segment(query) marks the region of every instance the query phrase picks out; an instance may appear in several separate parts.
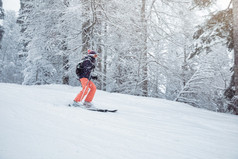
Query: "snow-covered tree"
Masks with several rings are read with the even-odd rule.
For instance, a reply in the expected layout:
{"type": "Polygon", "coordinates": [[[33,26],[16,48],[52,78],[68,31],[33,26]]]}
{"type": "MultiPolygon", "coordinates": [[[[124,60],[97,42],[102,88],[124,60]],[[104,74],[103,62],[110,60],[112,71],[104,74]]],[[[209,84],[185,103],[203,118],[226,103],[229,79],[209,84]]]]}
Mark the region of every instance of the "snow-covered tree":
{"type": "Polygon", "coordinates": [[[22,67],[23,62],[21,57],[18,53],[20,49],[19,44],[20,32],[20,28],[16,22],[17,19],[16,14],[14,11],[7,11],[5,14],[5,18],[3,22],[4,32],[4,33],[2,41],[2,47],[0,50],[0,81],[3,82],[13,83],[17,83],[21,84],[23,80],[22,69],[23,65],[22,67]]]}
{"type": "Polygon", "coordinates": [[[228,71],[231,64],[231,61],[225,47],[217,45],[215,48],[211,48],[213,53],[201,56],[200,56],[198,60],[199,64],[197,71],[193,75],[186,83],[186,84],[180,92],[175,100],[178,101],[188,103],[196,107],[203,108],[215,111],[224,112],[226,111],[227,105],[226,107],[223,98],[222,100],[222,95],[228,84],[229,78],[230,75],[228,71]]]}
{"type": "MultiPolygon", "coordinates": [[[[203,107],[205,102],[210,102],[208,109],[219,111],[218,109],[226,109],[222,106],[218,108],[215,101],[220,99],[221,91],[218,91],[217,85],[222,83],[222,79],[227,80],[227,74],[223,73],[227,70],[229,63],[219,72],[223,75],[215,79],[218,72],[214,66],[204,67],[202,57],[205,56],[204,52],[209,48],[214,53],[218,44],[215,42],[209,46],[200,44],[207,40],[207,43],[212,40],[221,41],[228,46],[232,46],[233,42],[229,38],[231,32],[219,32],[223,27],[230,26],[230,19],[225,19],[223,25],[214,25],[214,19],[207,20],[211,27],[206,27],[206,25],[202,25],[192,38],[194,31],[194,24],[198,23],[191,5],[192,0],[165,1],[159,0],[135,0],[137,1],[123,0],[119,1],[115,0],[83,0],[64,0],[60,1],[54,0],[50,1],[44,0],[39,1],[31,0],[21,0],[22,8],[18,20],[21,27],[22,36],[21,41],[23,45],[21,55],[26,58],[25,62],[24,77],[24,84],[41,84],[58,83],[74,85],[79,85],[75,72],[75,66],[87,52],[88,49],[95,50],[99,55],[97,59],[98,64],[95,70],[98,74],[99,80],[95,82],[98,89],[142,96],[148,96],[165,98],[173,100],[177,97],[185,97],[184,90],[192,90],[198,93],[196,96],[192,94],[186,94],[186,99],[193,98],[197,101],[201,97],[204,102],[196,102],[196,106],[203,107]],[[193,87],[192,79],[199,76],[199,78],[206,77],[208,68],[213,72],[213,76],[205,79],[196,91],[193,87]],[[207,86],[212,79],[217,83],[207,90],[207,97],[200,96],[198,94],[204,91],[205,85],[207,86]],[[213,34],[209,37],[207,32],[214,30],[213,34]],[[192,46],[194,39],[197,45],[192,46]],[[205,49],[200,46],[207,46],[205,49]]],[[[204,0],[201,2],[195,0],[196,4],[205,6],[210,5],[209,0],[204,0]]],[[[217,54],[217,58],[226,57],[225,52],[217,51],[222,54],[217,54]]],[[[211,60],[214,58],[209,55],[207,60],[211,60]]],[[[220,14],[225,16],[225,12],[220,12],[220,14]]],[[[226,12],[229,17],[231,12],[226,12]]],[[[215,65],[217,62],[211,62],[215,65]]]]}
{"type": "Polygon", "coordinates": [[[4,9],[2,7],[2,3],[3,5],[2,0],[0,0],[0,49],[1,47],[1,41],[3,36],[4,30],[3,25],[2,27],[2,23],[4,18],[4,9]]]}
{"type": "Polygon", "coordinates": [[[234,55],[234,75],[232,76],[232,80],[228,89],[229,90],[234,90],[234,95],[231,99],[230,97],[231,102],[228,104],[228,108],[229,110],[237,115],[238,115],[238,0],[234,0],[232,1],[233,7],[233,31],[234,55]]]}
{"type": "Polygon", "coordinates": [[[63,59],[56,55],[60,50],[61,45],[62,43],[62,39],[57,39],[60,33],[57,29],[58,20],[56,17],[61,13],[60,8],[62,6],[54,1],[47,2],[49,1],[44,1],[40,2],[31,3],[34,8],[28,18],[29,24],[24,32],[24,33],[30,37],[32,37],[27,46],[27,58],[25,64],[26,67],[24,71],[24,84],[45,84],[56,83],[62,79],[58,75],[57,77],[57,72],[56,67],[59,71],[62,67],[61,63],[63,62],[59,63],[59,59],[63,59]]]}
{"type": "MultiPolygon", "coordinates": [[[[191,57],[200,53],[204,51],[204,49],[207,53],[211,52],[211,47],[219,43],[227,44],[226,45],[229,50],[234,50],[234,64],[233,68],[234,74],[231,79],[230,85],[225,92],[225,97],[226,95],[227,99],[231,101],[228,107],[229,110],[235,114],[238,114],[238,105],[236,101],[235,93],[238,89],[238,82],[235,82],[238,77],[238,70],[237,72],[238,65],[236,61],[238,60],[237,52],[238,52],[235,48],[237,41],[236,36],[237,38],[236,29],[238,24],[237,23],[237,7],[234,7],[238,4],[237,0],[232,0],[226,10],[219,11],[214,14],[212,14],[210,19],[206,21],[206,22],[203,26],[199,28],[194,37],[196,40],[197,38],[199,42],[197,42],[195,46],[195,50],[191,57]],[[231,2],[233,3],[232,8],[230,8],[231,6],[231,2]]],[[[197,1],[193,1],[199,6],[204,7],[204,4],[211,4],[215,1],[209,0],[203,0],[202,6],[201,3],[197,1]]]]}
{"type": "Polygon", "coordinates": [[[34,0],[20,0],[20,6],[19,15],[17,21],[21,28],[20,33],[21,31],[21,35],[20,44],[22,45],[21,52],[21,56],[26,57],[27,55],[27,50],[26,48],[32,37],[28,34],[25,32],[27,28],[30,23],[30,17],[34,8],[34,0]]]}
{"type": "Polygon", "coordinates": [[[68,38],[66,25],[65,14],[64,10],[66,10],[70,4],[66,1],[44,1],[38,2],[33,3],[33,8],[32,13],[29,17],[29,25],[25,31],[24,34],[30,35],[31,39],[27,46],[27,52],[28,54],[26,62],[26,68],[24,72],[25,75],[24,84],[41,84],[58,83],[69,84],[69,53],[68,38]]]}

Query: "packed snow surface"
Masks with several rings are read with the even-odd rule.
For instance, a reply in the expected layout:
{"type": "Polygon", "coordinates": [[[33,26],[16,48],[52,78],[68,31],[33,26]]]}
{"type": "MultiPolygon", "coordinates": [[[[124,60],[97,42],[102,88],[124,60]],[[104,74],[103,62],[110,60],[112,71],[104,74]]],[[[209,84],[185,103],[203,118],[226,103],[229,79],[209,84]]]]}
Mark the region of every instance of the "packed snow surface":
{"type": "Polygon", "coordinates": [[[140,97],[97,91],[95,96],[94,103],[98,108],[118,109],[118,113],[110,113],[94,112],[79,108],[72,107],[68,107],[81,88],[61,85],[28,86],[0,83],[0,159],[238,159],[238,116],[227,114],[211,112],[206,110],[195,108],[185,104],[160,99],[140,97]]]}

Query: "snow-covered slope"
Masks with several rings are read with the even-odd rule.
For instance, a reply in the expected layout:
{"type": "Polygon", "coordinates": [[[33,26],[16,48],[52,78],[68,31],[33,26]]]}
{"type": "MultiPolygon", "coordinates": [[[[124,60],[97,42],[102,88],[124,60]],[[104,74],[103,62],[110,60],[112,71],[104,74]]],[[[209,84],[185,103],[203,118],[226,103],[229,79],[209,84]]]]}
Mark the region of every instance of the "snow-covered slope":
{"type": "Polygon", "coordinates": [[[0,83],[0,159],[238,159],[238,117],[232,115],[212,112],[191,107],[185,104],[173,102],[161,99],[148,98],[117,94],[112,94],[105,92],[97,91],[94,102],[94,104],[101,108],[116,108],[120,111],[116,113],[107,113],[93,112],[82,109],[67,106],[80,90],[80,87],[74,87],[58,85],[36,86],[26,86],[0,83]]]}

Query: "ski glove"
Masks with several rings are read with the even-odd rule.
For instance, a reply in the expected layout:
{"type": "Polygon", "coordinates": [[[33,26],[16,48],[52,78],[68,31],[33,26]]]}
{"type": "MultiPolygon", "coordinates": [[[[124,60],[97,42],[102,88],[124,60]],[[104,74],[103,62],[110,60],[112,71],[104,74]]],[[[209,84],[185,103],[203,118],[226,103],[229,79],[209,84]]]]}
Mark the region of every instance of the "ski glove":
{"type": "Polygon", "coordinates": [[[98,78],[96,74],[95,76],[91,76],[91,77],[93,80],[97,80],[98,78]]]}

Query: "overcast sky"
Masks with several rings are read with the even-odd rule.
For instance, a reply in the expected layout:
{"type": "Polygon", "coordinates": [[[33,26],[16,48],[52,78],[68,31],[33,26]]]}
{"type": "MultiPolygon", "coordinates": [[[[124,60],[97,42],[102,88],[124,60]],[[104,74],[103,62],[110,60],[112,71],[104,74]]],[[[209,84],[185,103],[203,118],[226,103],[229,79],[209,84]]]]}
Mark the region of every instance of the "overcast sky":
{"type": "Polygon", "coordinates": [[[20,0],[2,0],[3,2],[3,9],[6,10],[13,10],[17,12],[18,10],[19,12],[20,4],[20,0]]]}

